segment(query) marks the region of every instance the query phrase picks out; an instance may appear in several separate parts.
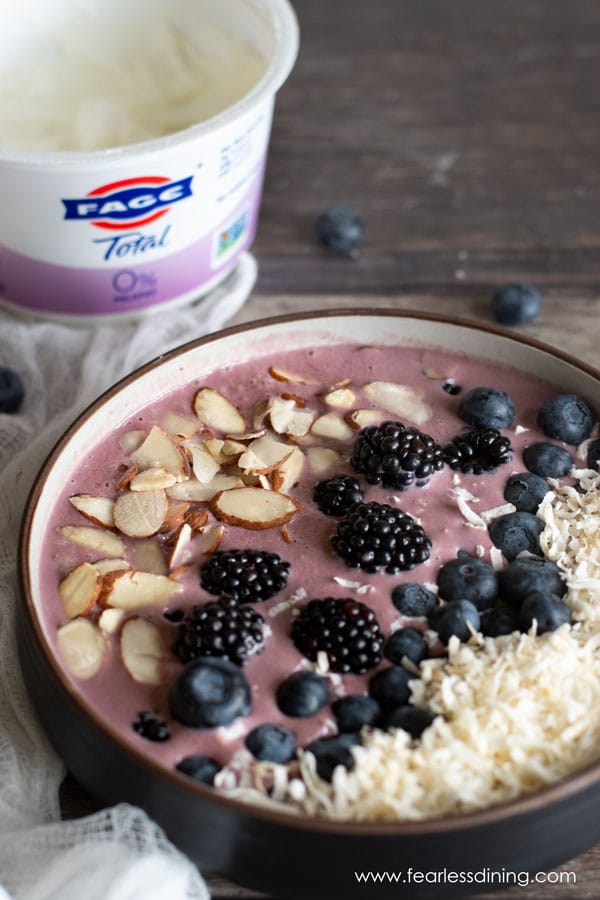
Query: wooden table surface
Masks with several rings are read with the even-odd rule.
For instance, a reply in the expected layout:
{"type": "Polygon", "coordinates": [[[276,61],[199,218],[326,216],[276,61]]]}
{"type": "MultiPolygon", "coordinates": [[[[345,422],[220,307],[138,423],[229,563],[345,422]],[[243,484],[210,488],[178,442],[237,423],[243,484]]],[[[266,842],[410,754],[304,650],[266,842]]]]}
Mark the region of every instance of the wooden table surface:
{"type": "MultiPolygon", "coordinates": [[[[282,312],[349,306],[414,308],[491,322],[490,299],[495,286],[511,281],[530,280],[542,289],[543,307],[537,321],[522,330],[600,367],[600,4],[593,0],[316,0],[294,0],[303,38],[298,63],[277,101],[259,232],[253,248],[259,263],[258,289],[235,321],[245,321],[282,312]],[[320,248],[313,235],[313,220],[322,209],[339,204],[355,206],[365,218],[365,240],[356,259],[320,248]]],[[[598,898],[600,877],[600,846],[560,868],[577,873],[576,885],[545,884],[477,894],[478,898],[545,900],[598,898]]],[[[93,810],[95,804],[69,777],[62,790],[66,817],[93,810]]],[[[207,873],[213,896],[221,900],[259,896],[207,873]]]]}

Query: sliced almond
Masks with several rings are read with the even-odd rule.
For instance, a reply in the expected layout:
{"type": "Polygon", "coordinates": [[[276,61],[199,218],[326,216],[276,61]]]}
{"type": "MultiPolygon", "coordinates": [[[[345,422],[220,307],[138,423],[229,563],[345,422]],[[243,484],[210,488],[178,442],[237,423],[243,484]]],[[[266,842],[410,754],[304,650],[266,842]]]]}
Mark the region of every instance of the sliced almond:
{"type": "Polygon", "coordinates": [[[157,467],[164,468],[174,476],[177,482],[185,480],[189,475],[189,468],[184,455],[180,448],[164,430],[158,426],[153,426],[144,441],[131,455],[132,461],[138,464],[140,471],[157,467]]]}
{"type": "Polygon", "coordinates": [[[305,454],[300,448],[295,447],[290,455],[277,466],[270,475],[270,481],[272,489],[285,494],[289,492],[298,481],[304,465],[305,459],[305,454]]]}
{"type": "Polygon", "coordinates": [[[157,491],[129,492],[121,495],[115,503],[114,512],[115,525],[122,533],[132,537],[148,537],[156,533],[160,528],[167,512],[168,504],[164,491],[156,490],[157,491]]]}
{"type": "Polygon", "coordinates": [[[188,524],[193,532],[202,532],[208,521],[208,511],[200,507],[195,507],[188,510],[185,514],[183,520],[187,524],[188,524]]]}
{"type": "Polygon", "coordinates": [[[186,500],[193,502],[198,502],[207,501],[211,499],[220,491],[243,486],[244,483],[240,476],[231,475],[217,474],[210,482],[202,483],[195,478],[173,486],[172,488],[168,489],[168,496],[173,499],[186,500]]]}
{"type": "Polygon", "coordinates": [[[167,434],[180,439],[189,439],[200,430],[201,424],[197,419],[184,416],[174,412],[169,412],[162,421],[162,428],[167,434]]]}
{"type": "Polygon", "coordinates": [[[117,493],[125,489],[139,472],[139,465],[135,463],[128,468],[125,468],[124,472],[115,485],[115,490],[117,493]]]}
{"type": "Polygon", "coordinates": [[[184,523],[177,534],[168,559],[168,570],[171,571],[189,563],[192,557],[192,548],[191,544],[192,530],[189,524],[184,523]]]}
{"type": "Polygon", "coordinates": [[[72,542],[111,557],[120,557],[125,555],[126,549],[124,542],[119,536],[103,528],[88,526],[62,526],[57,529],[60,534],[68,540],[72,542]]]}
{"type": "Polygon", "coordinates": [[[295,404],[298,408],[304,408],[306,405],[306,400],[299,395],[291,392],[281,392],[280,397],[284,400],[293,400],[295,404]]]}
{"type": "Polygon", "coordinates": [[[246,431],[246,423],[240,412],[231,401],[220,392],[208,387],[204,387],[197,391],[194,397],[192,406],[195,414],[202,423],[221,432],[236,434],[246,431]]]}
{"type": "Polygon", "coordinates": [[[319,437],[324,437],[340,441],[349,441],[353,439],[354,435],[354,431],[344,420],[338,413],[325,413],[314,421],[311,427],[311,433],[319,437]]]}
{"type": "Polygon", "coordinates": [[[130,563],[124,559],[114,558],[108,558],[100,560],[94,562],[94,567],[100,576],[102,576],[112,571],[123,571],[131,568],[130,563]]]}
{"type": "Polygon", "coordinates": [[[146,436],[147,432],[144,430],[137,429],[139,430],[132,430],[125,433],[119,438],[119,443],[124,452],[129,455],[135,451],[143,442],[146,436]]]}
{"type": "Polygon", "coordinates": [[[177,529],[181,526],[190,507],[190,503],[185,501],[176,502],[169,503],[160,531],[162,533],[168,533],[177,529]]]}
{"type": "Polygon", "coordinates": [[[323,398],[324,402],[330,407],[342,409],[348,409],[352,407],[355,402],[356,397],[353,391],[347,387],[340,387],[325,394],[323,398]]]}
{"type": "Polygon", "coordinates": [[[107,635],[112,635],[117,633],[126,615],[125,610],[113,608],[108,608],[103,610],[98,619],[98,625],[102,632],[107,635]]]}
{"type": "Polygon", "coordinates": [[[263,427],[266,418],[270,407],[271,401],[269,398],[265,398],[258,401],[253,405],[251,415],[252,426],[256,431],[263,427]]]}
{"type": "Polygon", "coordinates": [[[345,420],[350,427],[355,430],[361,430],[362,428],[374,425],[381,421],[384,415],[382,411],[376,409],[364,408],[358,408],[346,414],[345,420]]]}
{"type": "Polygon", "coordinates": [[[177,480],[174,474],[161,466],[157,466],[141,471],[130,480],[129,487],[131,491],[163,490],[175,484],[177,480]]]}
{"type": "Polygon", "coordinates": [[[325,474],[337,465],[341,459],[340,453],[333,449],[321,445],[307,448],[306,455],[311,471],[316,475],[325,474]]]}
{"type": "Polygon", "coordinates": [[[310,382],[304,377],[298,374],[293,373],[274,366],[270,366],[268,372],[276,381],[300,384],[309,384],[310,382]]]}
{"type": "Polygon", "coordinates": [[[107,645],[105,638],[99,628],[89,620],[85,618],[76,618],[57,629],[57,645],[67,668],[75,677],[84,680],[92,678],[99,672],[107,645]]]}
{"type": "Polygon", "coordinates": [[[114,502],[111,498],[94,496],[89,494],[81,493],[69,497],[69,502],[84,516],[95,524],[111,528],[114,524],[114,518],[113,514],[114,502]]]}
{"type": "Polygon", "coordinates": [[[286,434],[301,437],[308,433],[315,418],[315,412],[305,409],[298,409],[294,400],[287,400],[280,398],[273,398],[269,410],[269,420],[274,431],[279,434],[286,434]]]}
{"type": "Polygon", "coordinates": [[[368,399],[383,409],[417,424],[422,424],[429,420],[432,414],[432,410],[423,400],[418,393],[408,386],[392,382],[382,381],[376,381],[364,385],[363,390],[368,399]]]}
{"type": "Polygon", "coordinates": [[[65,614],[71,619],[85,615],[91,611],[100,592],[100,577],[96,568],[89,563],[84,562],[68,573],[66,577],[62,579],[59,585],[59,592],[65,614]]]}
{"type": "Polygon", "coordinates": [[[158,627],[149,621],[140,617],[134,617],[126,621],[121,631],[120,640],[121,657],[125,668],[132,678],[138,683],[159,685],[162,680],[161,665],[165,652],[164,639],[158,627]]]}
{"type": "Polygon", "coordinates": [[[188,445],[188,451],[191,457],[193,474],[197,480],[203,483],[210,482],[215,475],[219,472],[221,465],[204,445],[188,445]]]}
{"type": "Polygon", "coordinates": [[[183,590],[183,586],[178,582],[166,576],[158,574],[138,571],[108,573],[104,578],[99,599],[100,605],[124,609],[135,609],[148,606],[157,606],[166,605],[171,598],[183,590]]]}
{"type": "MultiPolygon", "coordinates": [[[[240,454],[244,452],[246,448],[246,444],[242,443],[241,440],[228,438],[223,441],[222,452],[227,464],[238,458],[240,454]]],[[[251,434],[250,439],[264,435],[264,430],[251,434]]]]}
{"type": "Polygon", "coordinates": [[[244,487],[223,491],[216,495],[211,502],[211,507],[214,514],[218,519],[228,524],[241,526],[251,530],[269,528],[286,524],[300,509],[302,504],[287,495],[254,487],[244,487]]]}
{"type": "Polygon", "coordinates": [[[217,525],[211,525],[207,527],[202,535],[200,546],[201,553],[209,555],[215,552],[223,539],[225,532],[225,526],[221,524],[217,525]]]}
{"type": "Polygon", "coordinates": [[[238,459],[237,465],[245,473],[260,475],[268,474],[289,456],[293,448],[286,444],[268,437],[262,437],[251,442],[245,451],[238,459]]]}
{"type": "Polygon", "coordinates": [[[167,562],[161,545],[156,537],[136,539],[133,550],[135,567],[138,571],[150,572],[155,574],[166,575],[168,571],[167,562]]]}

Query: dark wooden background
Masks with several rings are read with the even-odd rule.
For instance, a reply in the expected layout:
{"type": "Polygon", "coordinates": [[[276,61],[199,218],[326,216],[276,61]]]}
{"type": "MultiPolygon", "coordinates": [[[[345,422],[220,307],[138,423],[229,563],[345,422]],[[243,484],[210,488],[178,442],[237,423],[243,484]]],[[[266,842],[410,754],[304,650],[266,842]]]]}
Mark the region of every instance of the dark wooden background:
{"type": "MultiPolygon", "coordinates": [[[[294,0],[303,38],[297,66],[278,96],[258,237],[253,248],[259,263],[258,288],[236,321],[296,310],[338,306],[379,305],[417,308],[490,321],[489,302],[495,285],[524,279],[539,284],[543,294],[542,313],[525,331],[600,366],[600,0],[294,0]],[[314,239],[313,222],[319,211],[337,203],[357,207],[366,222],[365,242],[357,259],[327,252],[314,239]]],[[[544,884],[476,895],[480,898],[536,900],[596,900],[600,895],[600,851],[600,847],[561,867],[576,873],[577,885],[544,884]]],[[[95,808],[95,803],[68,777],[62,792],[65,816],[79,815],[95,808]]],[[[206,875],[214,897],[224,900],[258,897],[211,874],[206,875]]]]}

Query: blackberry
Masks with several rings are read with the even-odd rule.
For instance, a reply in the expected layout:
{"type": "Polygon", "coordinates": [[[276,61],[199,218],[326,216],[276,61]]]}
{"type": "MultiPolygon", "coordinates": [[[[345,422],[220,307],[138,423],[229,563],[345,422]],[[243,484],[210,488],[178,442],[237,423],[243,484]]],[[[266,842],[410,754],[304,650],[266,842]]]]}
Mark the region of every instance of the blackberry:
{"type": "Polygon", "coordinates": [[[194,606],[189,615],[184,618],[177,628],[173,649],[176,656],[184,662],[189,662],[200,657],[213,657],[226,658],[237,665],[244,666],[251,656],[260,653],[264,650],[264,637],[265,621],[259,613],[247,606],[239,606],[236,600],[227,597],[220,600],[194,606]]]}
{"type": "Polygon", "coordinates": [[[264,551],[233,549],[214,552],[202,566],[200,571],[202,588],[212,594],[230,597],[240,603],[262,602],[272,597],[286,586],[289,572],[290,564],[275,553],[264,551]]]}
{"type": "Polygon", "coordinates": [[[429,558],[431,542],[422,527],[409,515],[389,505],[375,502],[357,504],[339,523],[331,539],[334,550],[350,568],[360,568],[369,573],[382,569],[389,574],[411,569],[429,558]]]}
{"type": "Polygon", "coordinates": [[[486,472],[493,472],[500,466],[510,461],[512,449],[509,438],[504,436],[495,428],[471,428],[460,433],[443,449],[444,461],[454,470],[459,470],[464,473],[479,475],[486,472]]]}
{"type": "Polygon", "coordinates": [[[145,710],[138,713],[136,720],[132,724],[133,729],[142,737],[153,742],[163,742],[171,738],[169,727],[166,722],[161,720],[153,711],[145,710]]]}
{"type": "Polygon", "coordinates": [[[404,490],[413,484],[424,486],[433,474],[443,468],[443,451],[433,438],[413,427],[408,427],[398,421],[385,421],[377,426],[369,426],[361,430],[354,444],[351,457],[351,463],[355,471],[365,475],[366,481],[371,484],[379,484],[399,490],[404,490]]]}
{"type": "Polygon", "coordinates": [[[319,509],[327,515],[336,516],[343,515],[358,503],[363,501],[363,494],[358,481],[350,475],[338,474],[330,478],[322,480],[315,485],[313,498],[319,509]]]}
{"type": "Polygon", "coordinates": [[[305,606],[294,620],[292,627],[292,639],[297,649],[309,659],[315,662],[319,652],[326,652],[330,669],[336,672],[362,674],[375,667],[381,659],[383,642],[383,637],[373,611],[362,602],[353,599],[328,597],[324,599],[313,599],[305,606]]]}

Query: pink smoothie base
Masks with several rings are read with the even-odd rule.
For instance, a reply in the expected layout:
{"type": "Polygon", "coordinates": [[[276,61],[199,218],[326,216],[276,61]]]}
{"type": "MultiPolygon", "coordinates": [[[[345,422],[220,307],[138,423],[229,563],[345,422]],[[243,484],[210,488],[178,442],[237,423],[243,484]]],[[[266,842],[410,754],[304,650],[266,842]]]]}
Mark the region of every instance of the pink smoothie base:
{"type": "MultiPolygon", "coordinates": [[[[69,679],[99,716],[129,744],[170,769],[186,755],[201,753],[214,757],[222,766],[228,762],[251,728],[265,722],[279,722],[294,731],[298,746],[336,730],[330,706],[308,719],[288,718],[277,709],[274,692],[282,679],[307,663],[290,640],[292,606],[271,617],[268,612],[299,591],[306,592],[298,607],[316,597],[353,597],[373,607],[385,636],[402,622],[391,601],[392,588],[403,582],[435,583],[440,566],[455,557],[460,548],[489,560],[490,541],[487,531],[470,527],[455,503],[456,473],[446,466],[425,488],[412,487],[403,492],[368,485],[359,475],[366,499],[393,504],[420,520],[432,542],[431,559],[412,570],[395,575],[366,573],[346,566],[332,551],[329,540],[337,520],[320,512],[312,500],[313,484],[326,475],[315,476],[306,463],[299,484],[290,492],[304,507],[288,526],[291,543],[285,543],[279,528],[254,531],[228,525],[219,549],[252,548],[275,551],[292,564],[287,587],[269,601],[252,606],[261,613],[272,630],[262,654],[252,657],[244,670],[252,689],[252,713],[224,728],[200,730],[186,728],[169,718],[167,689],[182,665],[174,655],[164,665],[164,685],[151,687],[134,682],[121,665],[117,637],[98,676],[84,682],[69,679]],[[152,710],[169,723],[171,738],[163,743],[151,742],[137,735],[131,725],[141,710],[152,710]],[[362,595],[337,583],[335,576],[372,587],[362,595]]],[[[45,588],[44,626],[51,637],[66,620],[57,588],[60,580],[78,563],[100,558],[56,535],[57,526],[87,523],[73,508],[67,498],[78,492],[112,496],[120,465],[129,462],[119,443],[123,433],[160,424],[169,411],[189,416],[195,391],[206,384],[221,391],[249,418],[254,401],[288,391],[301,396],[319,414],[330,410],[318,396],[337,381],[348,378],[357,395],[356,407],[370,406],[359,387],[373,380],[393,381],[414,388],[434,411],[430,420],[419,427],[443,445],[464,427],[456,411],[465,392],[480,385],[506,390],[516,405],[514,426],[504,431],[513,445],[513,460],[493,473],[477,477],[459,474],[460,486],[480,500],[472,507],[477,513],[503,504],[503,486],[511,473],[524,471],[521,454],[526,445],[545,438],[534,424],[541,402],[558,391],[555,386],[529,375],[512,368],[494,362],[426,348],[341,345],[276,354],[224,368],[161,398],[99,443],[73,473],[51,513],[43,545],[40,582],[45,588]],[[283,384],[269,376],[269,365],[302,375],[310,384],[283,384]],[[442,389],[446,377],[462,388],[455,397],[442,389]],[[423,370],[432,367],[445,378],[430,378],[423,370]]],[[[183,578],[184,592],[170,601],[169,611],[216,599],[200,588],[197,563],[183,578]]],[[[366,692],[369,676],[338,676],[332,684],[331,697],[366,692]]],[[[317,440],[336,449],[345,459],[326,474],[352,471],[348,461],[352,443],[317,440]]],[[[162,610],[135,611],[161,626],[171,644],[177,626],[164,619],[162,610]]]]}

